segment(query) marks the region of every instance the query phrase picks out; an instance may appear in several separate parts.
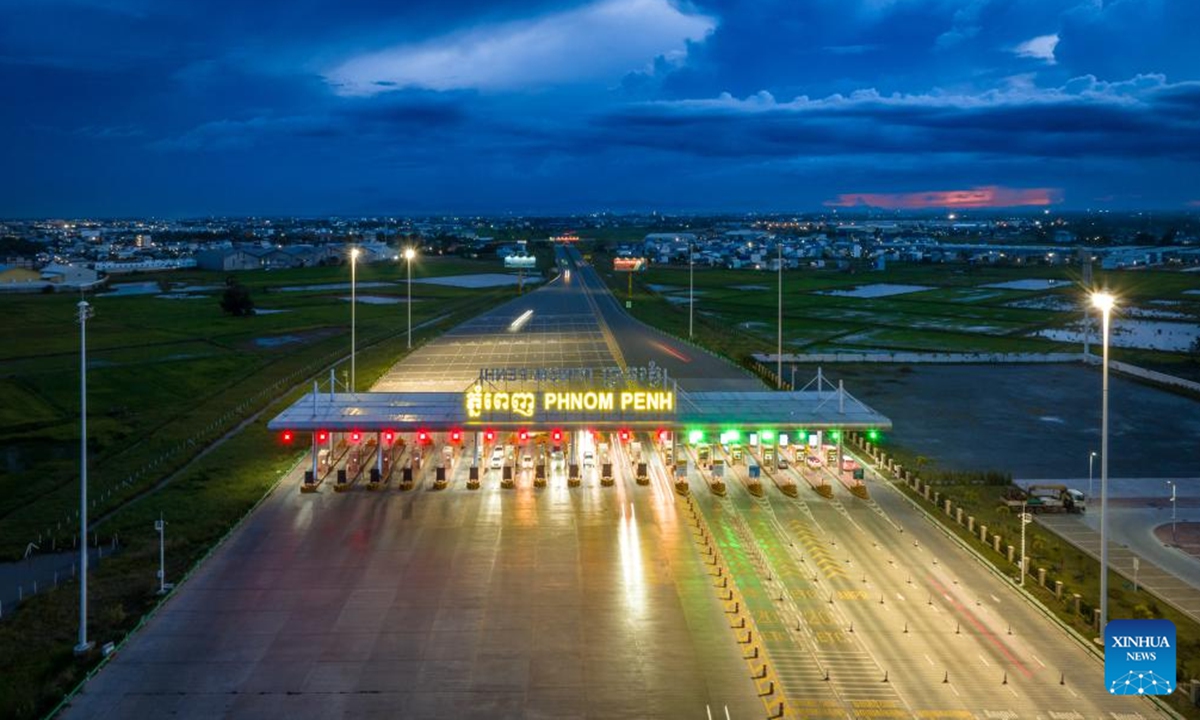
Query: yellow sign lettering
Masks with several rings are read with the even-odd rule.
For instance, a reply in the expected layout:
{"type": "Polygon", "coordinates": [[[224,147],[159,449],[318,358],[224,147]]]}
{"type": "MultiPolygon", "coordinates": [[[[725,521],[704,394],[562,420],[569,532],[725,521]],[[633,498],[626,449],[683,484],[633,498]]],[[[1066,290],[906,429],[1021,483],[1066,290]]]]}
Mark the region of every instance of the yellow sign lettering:
{"type": "Polygon", "coordinates": [[[675,409],[675,397],[672,391],[655,391],[633,390],[616,392],[612,391],[546,391],[539,394],[532,392],[518,392],[484,391],[478,383],[464,395],[466,415],[470,419],[477,419],[493,413],[512,413],[531,419],[538,407],[547,412],[588,413],[611,413],[615,411],[622,413],[673,413],[675,409]]]}

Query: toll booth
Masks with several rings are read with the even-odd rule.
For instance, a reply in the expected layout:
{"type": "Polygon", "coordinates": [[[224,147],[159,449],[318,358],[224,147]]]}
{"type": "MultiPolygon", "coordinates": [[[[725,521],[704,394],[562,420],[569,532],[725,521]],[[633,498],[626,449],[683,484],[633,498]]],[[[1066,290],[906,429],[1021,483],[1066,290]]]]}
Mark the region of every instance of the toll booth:
{"type": "Polygon", "coordinates": [[[447,485],[447,469],[445,465],[440,465],[435,468],[435,489],[444,489],[447,485]]]}
{"type": "Polygon", "coordinates": [[[501,486],[504,488],[511,488],[515,487],[513,468],[511,464],[506,463],[502,469],[502,475],[501,486]]]}
{"type": "Polygon", "coordinates": [[[402,470],[401,483],[402,489],[411,489],[413,484],[414,474],[412,466],[405,466],[402,470]]]}
{"type": "Polygon", "coordinates": [[[649,483],[648,464],[646,461],[640,461],[636,463],[636,469],[635,476],[638,484],[645,485],[649,483]]]}
{"type": "Polygon", "coordinates": [[[468,489],[479,489],[480,485],[480,467],[476,464],[472,464],[469,469],[468,483],[467,484],[468,489]]]}
{"type": "Polygon", "coordinates": [[[568,467],[568,484],[571,488],[579,485],[581,480],[579,463],[575,462],[571,462],[568,467]]]}
{"type": "Polygon", "coordinates": [[[348,488],[347,470],[344,468],[338,468],[336,475],[335,491],[343,491],[348,488]]]}
{"type": "Polygon", "coordinates": [[[613,479],[612,462],[607,459],[601,463],[601,483],[606,486],[612,485],[614,481],[613,479]]]}
{"type": "Polygon", "coordinates": [[[535,466],[535,472],[534,483],[535,487],[545,487],[547,475],[546,469],[546,465],[544,461],[539,461],[535,466]]]}

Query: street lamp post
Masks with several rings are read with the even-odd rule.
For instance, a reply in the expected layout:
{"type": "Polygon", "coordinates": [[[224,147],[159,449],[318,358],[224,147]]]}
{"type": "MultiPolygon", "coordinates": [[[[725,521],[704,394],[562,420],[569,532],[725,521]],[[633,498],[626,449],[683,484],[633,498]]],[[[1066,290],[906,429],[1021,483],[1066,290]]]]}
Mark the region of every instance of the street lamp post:
{"type": "Polygon", "coordinates": [[[356,298],[356,268],[357,262],[360,252],[359,248],[355,247],[350,250],[352,273],[351,289],[352,293],[351,301],[352,307],[352,341],[350,383],[350,392],[356,391],[356,309],[357,305],[356,298]]]}
{"type": "Polygon", "coordinates": [[[693,339],[694,319],[694,265],[693,246],[690,240],[688,245],[689,263],[689,339],[693,339]]]}
{"type": "Polygon", "coordinates": [[[1172,514],[1171,518],[1172,522],[1172,543],[1177,545],[1176,528],[1176,491],[1177,487],[1175,482],[1171,480],[1167,481],[1171,488],[1171,496],[1170,500],[1172,509],[1172,514]]]}
{"type": "Polygon", "coordinates": [[[777,347],[777,386],[782,389],[782,277],[782,242],[777,240],[777,261],[778,283],[778,315],[777,322],[778,326],[777,347]]]}
{"type": "Polygon", "coordinates": [[[1026,557],[1026,525],[1032,521],[1032,517],[1027,512],[1026,503],[1022,501],[1021,524],[1021,545],[1020,568],[1020,586],[1024,588],[1027,564],[1026,557]]]}
{"type": "Polygon", "coordinates": [[[407,348],[412,349],[412,326],[411,283],[412,279],[411,266],[412,260],[415,255],[415,251],[410,247],[405,249],[404,255],[407,266],[407,318],[408,322],[407,341],[407,348]]]}
{"type": "Polygon", "coordinates": [[[1088,499],[1091,499],[1093,495],[1093,469],[1094,461],[1097,455],[1096,451],[1091,451],[1089,457],[1089,472],[1088,499]]]}
{"type": "Polygon", "coordinates": [[[1092,294],[1092,303],[1102,313],[1102,412],[1101,435],[1101,492],[1100,519],[1101,548],[1100,569],[1100,615],[1099,632],[1102,638],[1108,617],[1108,548],[1107,535],[1108,531],[1107,514],[1107,500],[1109,421],[1109,344],[1111,312],[1114,305],[1114,297],[1107,293],[1097,292],[1092,294]]]}
{"type": "Polygon", "coordinates": [[[87,372],[86,349],[86,322],[93,315],[89,303],[82,300],[77,304],[80,327],[81,348],[80,357],[81,385],[80,384],[81,407],[80,472],[81,476],[80,505],[79,517],[80,521],[80,598],[78,642],[74,649],[76,655],[85,654],[93,647],[87,636],[87,592],[88,558],[87,538],[88,534],[87,471],[87,372]]]}

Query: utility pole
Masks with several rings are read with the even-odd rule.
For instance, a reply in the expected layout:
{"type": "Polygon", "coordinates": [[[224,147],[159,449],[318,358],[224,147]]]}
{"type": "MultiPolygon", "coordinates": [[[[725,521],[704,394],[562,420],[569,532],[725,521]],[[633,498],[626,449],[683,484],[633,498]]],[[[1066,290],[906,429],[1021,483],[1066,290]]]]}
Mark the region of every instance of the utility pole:
{"type": "Polygon", "coordinates": [[[693,245],[690,239],[688,244],[689,266],[689,339],[693,339],[694,321],[694,266],[693,245]]]}
{"type": "Polygon", "coordinates": [[[76,655],[84,655],[93,647],[87,636],[87,590],[88,556],[87,540],[88,532],[87,471],[87,372],[86,349],[86,323],[93,313],[89,304],[82,300],[77,304],[78,312],[77,319],[80,325],[81,350],[80,355],[81,432],[80,449],[81,488],[80,493],[80,598],[78,642],[74,649],[76,655]]]}
{"type": "Polygon", "coordinates": [[[1033,518],[1028,514],[1026,508],[1026,503],[1022,501],[1021,522],[1021,544],[1020,567],[1020,586],[1024,588],[1027,563],[1026,560],[1026,526],[1033,518]]]}
{"type": "Polygon", "coordinates": [[[782,388],[782,282],[782,241],[777,239],[777,260],[778,282],[778,330],[777,353],[777,385],[782,388]]]}
{"type": "Polygon", "coordinates": [[[1167,481],[1171,486],[1171,496],[1170,500],[1172,509],[1172,543],[1177,545],[1176,526],[1176,502],[1177,498],[1176,493],[1177,484],[1173,481],[1167,481]]]}
{"type": "Polygon", "coordinates": [[[160,513],[160,519],[155,522],[155,530],[158,532],[160,541],[160,567],[157,574],[160,582],[159,595],[163,595],[173,588],[174,584],[165,582],[165,521],[160,513]]]}

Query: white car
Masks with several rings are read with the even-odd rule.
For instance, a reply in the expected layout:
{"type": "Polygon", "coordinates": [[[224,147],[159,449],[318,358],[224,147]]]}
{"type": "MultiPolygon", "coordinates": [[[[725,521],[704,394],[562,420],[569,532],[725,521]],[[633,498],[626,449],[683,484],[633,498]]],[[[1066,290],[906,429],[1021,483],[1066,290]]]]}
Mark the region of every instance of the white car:
{"type": "Polygon", "coordinates": [[[532,455],[526,454],[523,458],[522,463],[522,467],[525,469],[533,469],[533,460],[532,455]]]}
{"type": "Polygon", "coordinates": [[[490,461],[490,467],[493,469],[501,469],[504,463],[504,450],[500,447],[496,447],[493,451],[490,461]]]}
{"type": "Polygon", "coordinates": [[[583,454],[583,466],[586,468],[591,468],[595,466],[595,457],[593,451],[589,450],[585,450],[583,454]]]}
{"type": "Polygon", "coordinates": [[[565,467],[565,458],[562,451],[554,451],[551,456],[551,465],[555,468],[561,468],[565,467]]]}

